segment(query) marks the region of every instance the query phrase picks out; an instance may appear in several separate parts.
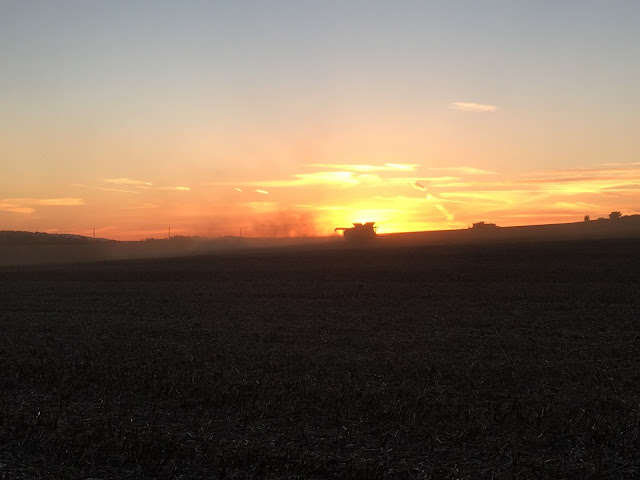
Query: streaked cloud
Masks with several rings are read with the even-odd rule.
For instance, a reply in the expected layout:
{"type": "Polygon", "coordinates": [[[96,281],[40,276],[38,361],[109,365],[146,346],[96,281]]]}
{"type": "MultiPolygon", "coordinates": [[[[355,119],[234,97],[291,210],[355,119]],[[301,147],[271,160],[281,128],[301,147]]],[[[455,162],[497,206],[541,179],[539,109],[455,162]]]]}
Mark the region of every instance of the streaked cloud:
{"type": "Polygon", "coordinates": [[[464,112],[481,113],[494,112],[497,110],[497,106],[493,105],[476,103],[470,102],[454,102],[449,104],[449,108],[460,111],[464,112]]]}
{"type": "MultiPolygon", "coordinates": [[[[335,187],[339,188],[361,186],[376,186],[386,184],[403,184],[415,182],[416,178],[404,178],[392,176],[386,177],[379,175],[380,172],[404,172],[413,171],[421,165],[415,164],[400,164],[390,163],[382,165],[348,164],[306,164],[305,167],[321,168],[324,170],[308,173],[299,173],[291,175],[287,178],[268,180],[260,180],[244,182],[238,182],[210,183],[211,186],[229,185],[239,192],[248,187],[286,188],[293,187],[335,187]]],[[[456,177],[439,177],[443,179],[453,179],[456,177]]]]}
{"type": "Polygon", "coordinates": [[[145,186],[152,186],[152,183],[144,181],[131,179],[125,177],[123,178],[119,178],[105,179],[104,182],[109,183],[122,185],[145,186]]]}
{"type": "Polygon", "coordinates": [[[392,203],[398,205],[405,210],[409,207],[418,207],[422,208],[431,201],[426,196],[414,197],[410,197],[405,195],[385,196],[378,195],[374,197],[374,199],[383,201],[387,203],[392,203]]]}
{"type": "Polygon", "coordinates": [[[84,201],[82,198],[70,197],[62,197],[60,198],[13,198],[0,200],[0,211],[10,212],[15,213],[30,214],[37,210],[33,207],[42,206],[52,207],[65,206],[77,206],[84,205],[84,201]]]}
{"type": "Polygon", "coordinates": [[[269,193],[269,192],[265,190],[258,189],[254,191],[261,194],[268,195],[269,193]]]}
{"type": "Polygon", "coordinates": [[[314,184],[321,185],[335,185],[350,186],[357,185],[359,182],[353,172],[345,171],[332,172],[319,172],[307,174],[296,174],[295,176],[299,185],[310,185],[314,184]]]}
{"type": "Polygon", "coordinates": [[[31,207],[27,207],[16,205],[12,203],[1,201],[0,204],[0,211],[8,212],[12,213],[29,214],[34,213],[35,209],[31,207]]]}
{"type": "MultiPolygon", "coordinates": [[[[442,201],[431,193],[427,193],[426,200],[433,202],[438,211],[444,215],[447,221],[452,221],[455,219],[454,215],[449,212],[442,204],[442,201]]],[[[422,192],[427,192],[427,188],[420,182],[413,182],[409,184],[414,188],[422,192]]]]}
{"type": "Polygon", "coordinates": [[[322,163],[318,164],[306,164],[305,166],[317,168],[341,170],[356,172],[366,172],[389,171],[413,171],[421,165],[417,164],[404,164],[388,163],[381,165],[355,164],[327,164],[322,163]]]}
{"type": "Polygon", "coordinates": [[[575,214],[575,212],[569,211],[562,211],[560,212],[549,209],[545,209],[541,210],[533,210],[526,213],[505,213],[501,216],[505,218],[518,219],[527,219],[526,224],[534,224],[531,222],[540,217],[549,218],[560,219],[557,221],[564,220],[567,215],[575,214]]]}
{"type": "Polygon", "coordinates": [[[46,198],[42,199],[36,198],[28,198],[6,199],[2,201],[4,202],[21,205],[42,206],[72,206],[83,205],[84,203],[83,199],[79,198],[71,197],[65,197],[61,198],[46,198]]]}
{"type": "Polygon", "coordinates": [[[98,190],[115,192],[124,193],[134,194],[138,194],[141,192],[137,191],[134,191],[122,189],[113,188],[99,187],[98,186],[98,190]]]}
{"type": "Polygon", "coordinates": [[[640,189],[640,183],[629,183],[631,184],[617,185],[608,187],[604,187],[603,190],[636,190],[640,189]]]}
{"type": "MultiPolygon", "coordinates": [[[[311,211],[325,222],[339,224],[363,218],[384,222],[392,228],[416,228],[425,225],[430,229],[447,228],[462,228],[476,221],[494,222],[504,226],[528,223],[534,224],[555,221],[581,221],[585,213],[594,217],[607,215],[608,211],[619,210],[626,214],[634,212],[633,196],[640,187],[640,167],[634,164],[604,165],[575,169],[564,169],[504,174],[477,166],[464,165],[423,167],[412,163],[371,165],[363,164],[319,163],[303,165],[320,171],[301,172],[279,179],[259,179],[249,182],[217,183],[239,191],[254,192],[278,187],[279,209],[288,202],[297,208],[311,211]],[[305,191],[305,203],[296,204],[295,187],[305,191]],[[325,190],[324,199],[317,205],[313,193],[325,190]],[[357,212],[366,211],[372,215],[358,216],[357,212]],[[395,213],[391,214],[384,207],[393,207],[395,213]],[[327,205],[328,198],[337,205],[327,205]]],[[[275,204],[259,202],[248,204],[254,210],[265,211],[275,208],[275,204]]]]}
{"type": "Polygon", "coordinates": [[[640,162],[628,162],[624,163],[603,163],[599,165],[606,166],[624,166],[628,165],[635,166],[640,166],[640,162]]]}
{"type": "MultiPolygon", "coordinates": [[[[522,192],[512,191],[489,191],[481,192],[475,191],[453,192],[444,192],[439,195],[446,200],[451,200],[466,201],[470,203],[495,206],[502,205],[514,204],[515,196],[522,192]]],[[[525,193],[530,196],[530,192],[525,193]]]]}
{"type": "Polygon", "coordinates": [[[419,182],[414,182],[409,184],[411,185],[411,186],[422,192],[426,192],[426,187],[419,182]]]}
{"type": "Polygon", "coordinates": [[[400,170],[414,170],[421,165],[415,164],[402,164],[388,163],[384,165],[393,169],[400,170]]]}
{"type": "Polygon", "coordinates": [[[45,206],[74,206],[83,205],[84,203],[83,199],[79,198],[69,197],[59,198],[37,199],[26,199],[24,200],[32,205],[45,206]]]}
{"type": "Polygon", "coordinates": [[[168,191],[190,191],[190,187],[182,186],[167,186],[163,187],[156,187],[152,188],[155,190],[168,191]]]}
{"type": "Polygon", "coordinates": [[[451,221],[455,219],[455,218],[442,204],[438,203],[434,204],[438,210],[445,216],[446,220],[451,221]]]}
{"type": "Polygon", "coordinates": [[[477,168],[468,166],[457,166],[455,167],[427,167],[428,170],[435,171],[446,171],[455,172],[460,174],[475,175],[483,175],[496,174],[496,172],[477,168]]]}
{"type": "Polygon", "coordinates": [[[640,168],[629,163],[618,165],[600,165],[591,168],[563,169],[513,174],[508,178],[497,177],[491,181],[481,181],[476,177],[471,176],[457,182],[443,182],[439,184],[429,184],[429,188],[436,190],[443,201],[468,202],[470,206],[458,206],[454,208],[457,219],[462,218],[470,222],[481,220],[495,221],[500,224],[507,225],[534,224],[581,221],[584,214],[606,217],[609,211],[622,211],[624,215],[637,212],[633,191],[640,187],[640,168]]]}
{"type": "Polygon", "coordinates": [[[585,206],[588,207],[598,208],[597,205],[588,204],[583,202],[555,202],[554,206],[564,209],[580,211],[580,212],[584,211],[585,206]]]}
{"type": "Polygon", "coordinates": [[[636,181],[640,182],[640,164],[630,163],[624,164],[602,164],[601,166],[589,168],[563,169],[554,170],[529,172],[522,175],[522,180],[528,180],[535,181],[543,179],[549,181],[564,181],[587,180],[596,178],[603,179],[612,179],[616,178],[631,181],[636,181]],[[610,168],[600,168],[605,166],[610,168]]]}
{"type": "Polygon", "coordinates": [[[446,176],[437,177],[427,176],[422,177],[399,177],[381,178],[381,182],[385,184],[396,186],[401,186],[403,187],[407,185],[415,186],[416,182],[420,184],[426,188],[425,183],[432,184],[436,182],[451,182],[460,180],[460,177],[446,176]]]}
{"type": "Polygon", "coordinates": [[[314,173],[293,175],[293,178],[258,182],[247,183],[246,185],[251,186],[280,187],[289,187],[317,185],[330,186],[354,186],[360,183],[353,172],[316,172],[314,173]]]}
{"type": "Polygon", "coordinates": [[[316,210],[333,211],[337,211],[352,210],[352,208],[350,207],[338,206],[322,206],[306,205],[302,204],[300,205],[296,205],[296,207],[301,208],[311,208],[316,210]]]}

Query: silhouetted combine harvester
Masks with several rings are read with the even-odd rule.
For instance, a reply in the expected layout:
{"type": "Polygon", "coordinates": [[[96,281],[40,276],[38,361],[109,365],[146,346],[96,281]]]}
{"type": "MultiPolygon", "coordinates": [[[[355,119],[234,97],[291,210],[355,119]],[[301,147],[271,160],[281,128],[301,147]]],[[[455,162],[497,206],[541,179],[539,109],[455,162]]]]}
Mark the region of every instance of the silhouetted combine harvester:
{"type": "Polygon", "coordinates": [[[333,231],[343,231],[343,235],[345,240],[350,241],[358,241],[356,242],[368,241],[376,238],[377,232],[377,227],[374,227],[375,222],[367,222],[365,223],[353,223],[353,227],[338,227],[333,231]]]}

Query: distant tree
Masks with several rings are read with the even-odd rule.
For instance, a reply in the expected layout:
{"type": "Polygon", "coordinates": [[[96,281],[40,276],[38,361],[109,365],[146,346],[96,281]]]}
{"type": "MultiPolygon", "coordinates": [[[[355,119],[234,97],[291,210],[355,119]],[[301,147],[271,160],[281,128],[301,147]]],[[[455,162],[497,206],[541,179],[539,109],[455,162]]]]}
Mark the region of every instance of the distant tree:
{"type": "Polygon", "coordinates": [[[590,221],[590,217],[589,215],[585,215],[584,218],[584,222],[588,222],[590,221]]]}
{"type": "Polygon", "coordinates": [[[618,211],[614,211],[609,214],[609,219],[614,220],[616,220],[622,217],[621,212],[618,211]]]}

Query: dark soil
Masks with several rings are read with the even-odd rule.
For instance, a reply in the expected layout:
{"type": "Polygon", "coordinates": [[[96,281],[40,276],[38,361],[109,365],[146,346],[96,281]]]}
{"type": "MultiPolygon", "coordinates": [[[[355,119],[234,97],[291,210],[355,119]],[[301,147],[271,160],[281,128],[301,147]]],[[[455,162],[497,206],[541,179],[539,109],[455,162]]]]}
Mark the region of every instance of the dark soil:
{"type": "Polygon", "coordinates": [[[173,259],[125,261],[59,266],[6,267],[0,270],[0,478],[7,478],[469,478],[639,478],[640,463],[640,240],[600,241],[509,245],[271,251],[173,259]]]}

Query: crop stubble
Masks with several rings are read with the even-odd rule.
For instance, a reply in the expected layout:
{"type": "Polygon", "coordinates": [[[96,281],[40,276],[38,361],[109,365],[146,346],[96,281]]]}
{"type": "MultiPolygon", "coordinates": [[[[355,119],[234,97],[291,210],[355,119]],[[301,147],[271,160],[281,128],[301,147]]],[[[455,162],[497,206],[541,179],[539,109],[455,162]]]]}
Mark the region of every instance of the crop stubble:
{"type": "Polygon", "coordinates": [[[640,342],[640,240],[480,246],[344,249],[260,252],[172,259],[4,268],[0,273],[0,478],[429,478],[584,478],[590,475],[629,478],[640,476],[640,366],[637,355],[640,342]]]}

